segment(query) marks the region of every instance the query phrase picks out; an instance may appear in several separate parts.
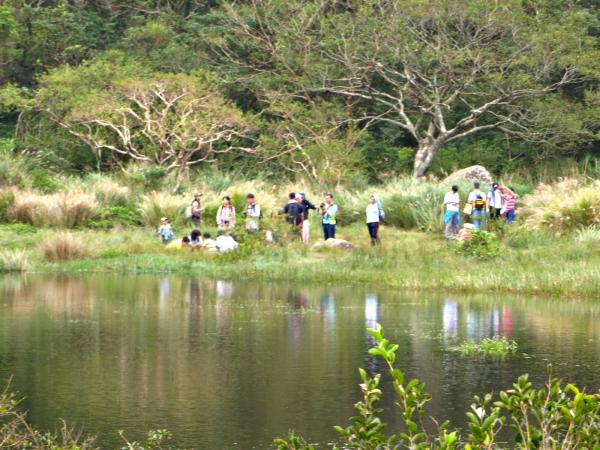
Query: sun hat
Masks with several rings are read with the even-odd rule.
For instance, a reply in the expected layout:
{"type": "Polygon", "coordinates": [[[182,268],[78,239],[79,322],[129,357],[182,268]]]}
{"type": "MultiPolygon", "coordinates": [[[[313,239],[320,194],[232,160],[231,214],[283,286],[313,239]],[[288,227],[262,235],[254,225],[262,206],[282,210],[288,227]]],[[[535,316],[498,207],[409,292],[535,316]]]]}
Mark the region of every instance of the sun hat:
{"type": "Polygon", "coordinates": [[[201,193],[198,193],[194,194],[194,197],[200,196],[204,195],[201,193]]]}

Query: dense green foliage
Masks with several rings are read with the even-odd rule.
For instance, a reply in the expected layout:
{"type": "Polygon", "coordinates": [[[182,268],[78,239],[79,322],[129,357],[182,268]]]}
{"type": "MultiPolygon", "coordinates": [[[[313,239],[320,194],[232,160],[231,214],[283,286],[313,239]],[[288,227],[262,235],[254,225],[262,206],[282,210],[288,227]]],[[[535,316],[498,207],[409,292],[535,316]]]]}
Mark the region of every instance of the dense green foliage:
{"type": "MultiPolygon", "coordinates": [[[[55,189],[52,172],[123,170],[136,161],[184,177],[188,170],[203,170],[216,163],[222,170],[267,177],[302,177],[333,184],[367,179],[372,182],[401,173],[442,175],[466,165],[483,164],[496,175],[533,166],[582,162],[598,155],[598,47],[600,6],[594,1],[533,2],[514,0],[499,3],[489,0],[427,2],[415,0],[375,1],[333,0],[250,0],[242,2],[118,0],[94,1],[56,0],[29,2],[9,0],[0,4],[0,147],[6,148],[28,168],[30,181],[46,192],[55,189]]],[[[0,181],[23,176],[0,167],[0,181]]]]}

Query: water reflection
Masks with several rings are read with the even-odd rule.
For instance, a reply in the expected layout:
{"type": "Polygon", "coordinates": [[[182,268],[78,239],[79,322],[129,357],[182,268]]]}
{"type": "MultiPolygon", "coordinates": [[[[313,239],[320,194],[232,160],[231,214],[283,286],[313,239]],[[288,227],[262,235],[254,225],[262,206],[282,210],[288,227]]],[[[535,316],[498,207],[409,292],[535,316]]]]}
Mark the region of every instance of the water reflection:
{"type": "MultiPolygon", "coordinates": [[[[124,429],[131,439],[142,440],[147,429],[171,428],[177,446],[212,449],[233,448],[236,441],[245,448],[269,446],[275,436],[282,436],[292,427],[312,441],[326,443],[337,437],[332,425],[346,426],[360,395],[357,367],[376,373],[385,367],[367,351],[375,342],[364,329],[382,323],[390,340],[399,343],[398,364],[408,378],[419,377],[435,399],[428,405],[428,416],[451,419],[453,425],[462,426],[473,395],[509,387],[522,372],[529,372],[534,383],[544,382],[546,363],[554,362],[558,376],[593,390],[599,388],[594,369],[600,356],[599,303],[589,300],[439,296],[327,286],[267,285],[166,276],[0,277],[0,379],[14,374],[13,388],[26,398],[23,404],[33,422],[44,428],[55,428],[59,417],[85,425],[87,431],[101,431],[102,445],[119,446],[115,430],[124,429]],[[450,346],[468,339],[476,340],[501,334],[519,343],[518,355],[504,360],[466,359],[449,350],[450,346]]],[[[400,422],[391,390],[384,383],[384,416],[393,432],[400,422]]]]}

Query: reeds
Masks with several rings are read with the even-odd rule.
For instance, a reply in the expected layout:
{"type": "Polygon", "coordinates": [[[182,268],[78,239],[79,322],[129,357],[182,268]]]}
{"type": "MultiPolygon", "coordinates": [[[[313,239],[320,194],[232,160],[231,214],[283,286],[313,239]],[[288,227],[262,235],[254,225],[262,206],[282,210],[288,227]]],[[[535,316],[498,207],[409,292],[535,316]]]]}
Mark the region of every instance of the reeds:
{"type": "Polygon", "coordinates": [[[180,222],[185,219],[184,215],[186,207],[190,204],[193,199],[188,201],[185,197],[171,195],[154,191],[146,195],[143,195],[140,200],[139,207],[141,218],[143,225],[156,228],[160,225],[162,217],[167,217],[172,223],[176,222],[180,222]]]}
{"type": "Polygon", "coordinates": [[[61,232],[54,236],[41,242],[39,246],[45,260],[52,262],[78,260],[88,255],[88,249],[82,237],[66,232],[61,232]]]}

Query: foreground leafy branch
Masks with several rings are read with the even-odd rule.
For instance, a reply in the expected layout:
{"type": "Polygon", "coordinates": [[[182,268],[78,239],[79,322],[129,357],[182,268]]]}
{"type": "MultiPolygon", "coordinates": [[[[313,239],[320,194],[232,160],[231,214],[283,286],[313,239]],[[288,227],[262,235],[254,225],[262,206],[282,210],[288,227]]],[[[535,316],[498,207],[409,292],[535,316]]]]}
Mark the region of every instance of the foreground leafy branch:
{"type": "MultiPolygon", "coordinates": [[[[386,426],[378,416],[382,409],[374,407],[383,395],[379,387],[381,373],[371,377],[363,369],[359,369],[362,382],[363,400],[355,405],[360,414],[350,419],[355,424],[347,428],[334,427],[342,436],[344,443],[343,448],[371,450],[383,450],[395,448],[448,450],[462,448],[467,450],[507,448],[524,449],[600,449],[600,394],[585,394],[572,384],[563,385],[561,380],[552,377],[552,366],[548,364],[548,380],[541,390],[534,389],[527,375],[522,375],[510,390],[499,392],[499,399],[495,402],[493,394],[487,394],[482,398],[475,396],[471,411],[467,412],[469,433],[466,439],[461,436],[458,430],[449,430],[448,420],[440,425],[432,418],[437,427],[437,434],[429,435],[424,425],[425,403],[432,398],[424,389],[424,384],[414,379],[405,384],[404,373],[395,367],[397,344],[391,344],[384,336],[384,329],[378,323],[376,329],[368,328],[368,332],[376,339],[377,345],[369,350],[370,354],[380,356],[386,361],[397,397],[397,406],[401,409],[404,432],[387,437],[383,432],[386,426]],[[512,428],[516,432],[513,444],[498,442],[498,434],[505,428],[512,428]]],[[[286,439],[275,439],[279,450],[315,450],[313,446],[291,432],[286,439]]]]}

